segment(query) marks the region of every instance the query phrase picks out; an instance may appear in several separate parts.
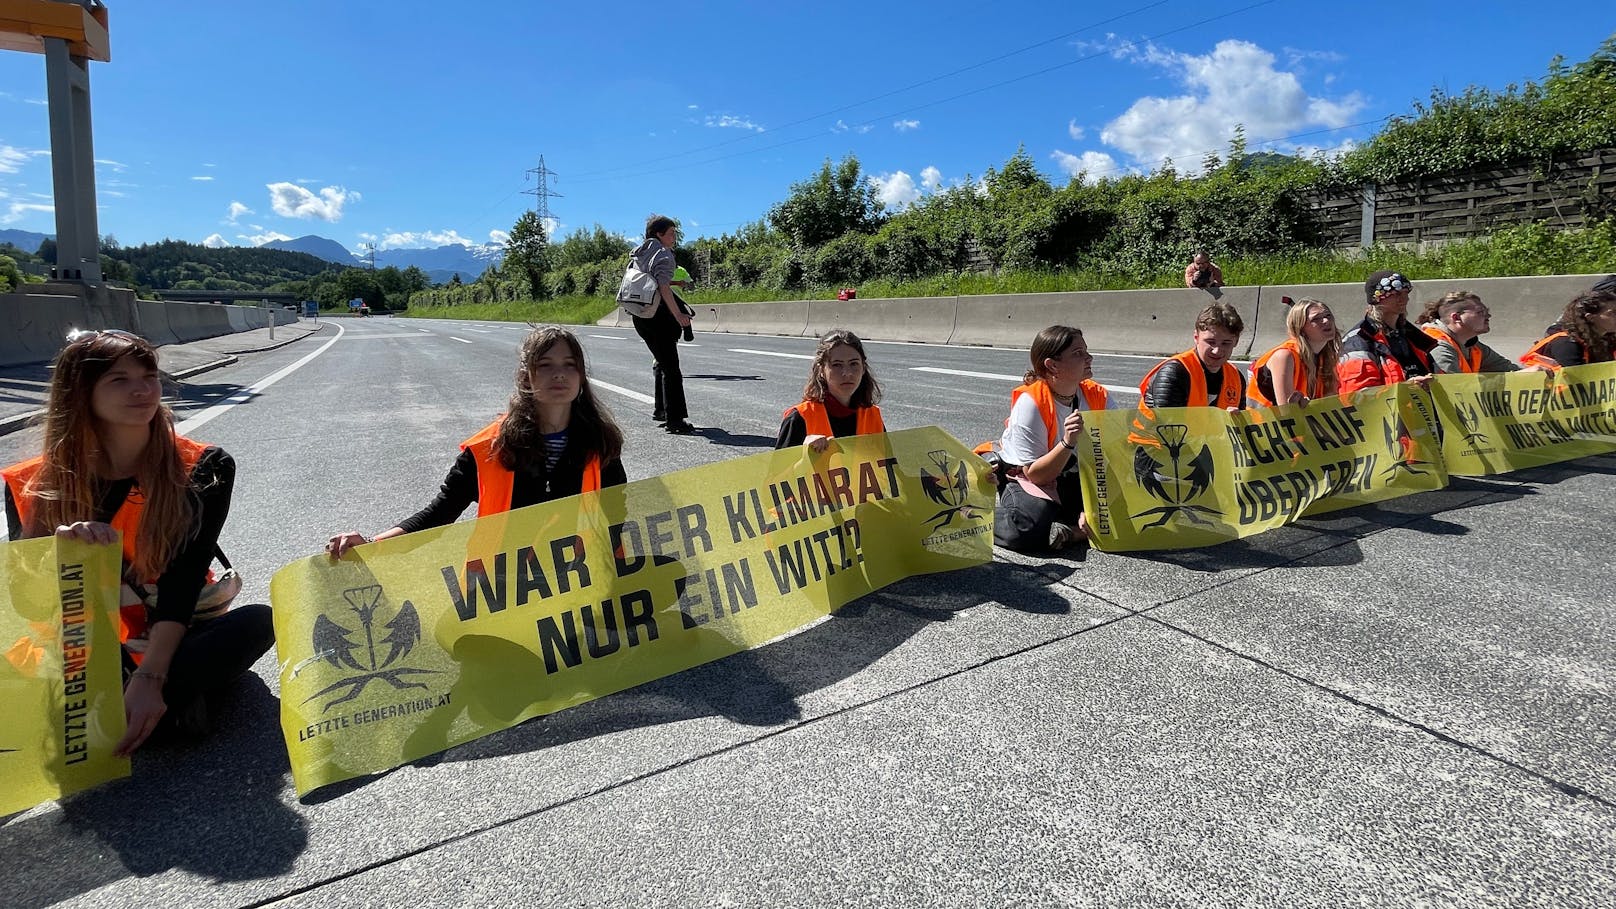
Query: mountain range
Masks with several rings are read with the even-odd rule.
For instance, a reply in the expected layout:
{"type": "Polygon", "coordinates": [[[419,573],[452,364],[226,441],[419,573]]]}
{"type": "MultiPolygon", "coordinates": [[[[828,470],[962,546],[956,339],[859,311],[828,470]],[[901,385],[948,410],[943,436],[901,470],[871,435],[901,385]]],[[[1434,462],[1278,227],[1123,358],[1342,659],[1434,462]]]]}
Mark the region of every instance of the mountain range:
{"type": "MultiPolygon", "coordinates": [[[[394,266],[401,269],[413,266],[422,269],[434,283],[445,283],[458,273],[463,281],[474,281],[485,269],[502,261],[504,249],[498,244],[489,243],[478,246],[453,244],[430,248],[376,250],[375,267],[394,266]]],[[[271,241],[262,245],[267,248],[307,253],[328,261],[349,266],[369,265],[368,258],[353,253],[337,241],[315,235],[306,235],[295,239],[271,241]]]]}
{"type": "Polygon", "coordinates": [[[53,237],[53,235],[28,231],[11,229],[0,229],[0,244],[8,244],[24,252],[33,253],[37,251],[42,242],[53,237]]]}

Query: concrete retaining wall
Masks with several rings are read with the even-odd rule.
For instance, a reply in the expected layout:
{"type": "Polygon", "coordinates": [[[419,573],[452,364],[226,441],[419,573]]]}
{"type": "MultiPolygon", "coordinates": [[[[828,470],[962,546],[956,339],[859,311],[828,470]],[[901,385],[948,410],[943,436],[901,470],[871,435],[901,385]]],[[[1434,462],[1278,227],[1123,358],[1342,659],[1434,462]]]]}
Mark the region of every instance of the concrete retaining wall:
{"type": "Polygon", "coordinates": [[[117,288],[57,283],[25,285],[17,293],[0,295],[0,367],[51,361],[63,346],[67,333],[76,328],[120,328],[141,335],[157,346],[188,342],[268,326],[272,317],[278,325],[296,322],[296,314],[279,307],[232,306],[135,300],[134,292],[117,288]]]}
{"type": "MultiPolygon", "coordinates": [[[[846,328],[870,340],[897,340],[1016,348],[1027,346],[1038,330],[1054,323],[1081,327],[1092,350],[1110,353],[1168,355],[1189,347],[1195,317],[1213,298],[1207,292],[1187,289],[992,295],[884,300],[759,302],[698,306],[697,331],[815,337],[833,328],[846,328]]],[[[1467,290],[1480,296],[1492,312],[1493,330],[1484,340],[1507,357],[1516,357],[1542,336],[1544,328],[1556,320],[1566,303],[1604,277],[1603,275],[1417,280],[1410,307],[1411,321],[1425,301],[1455,290],[1467,290]]],[[[1365,308],[1362,283],[1223,288],[1220,299],[1235,306],[1247,325],[1238,354],[1252,357],[1284,341],[1285,297],[1319,299],[1329,304],[1345,330],[1361,319],[1365,308]]],[[[633,320],[616,309],[597,324],[630,326],[633,320]]]]}

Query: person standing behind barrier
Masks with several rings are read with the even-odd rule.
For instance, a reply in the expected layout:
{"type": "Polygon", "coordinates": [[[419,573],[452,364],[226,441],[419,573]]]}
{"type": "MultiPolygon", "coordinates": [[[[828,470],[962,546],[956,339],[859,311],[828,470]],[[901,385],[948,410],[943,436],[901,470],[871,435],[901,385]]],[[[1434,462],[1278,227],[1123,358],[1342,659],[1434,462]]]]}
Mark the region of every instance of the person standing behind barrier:
{"type": "Polygon", "coordinates": [[[671,284],[677,265],[672,251],[678,242],[678,227],[674,219],[661,215],[653,215],[647,220],[644,241],[632,253],[642,270],[654,277],[658,286],[658,302],[650,317],[634,317],[634,328],[653,355],[654,419],[665,426],[667,432],[681,435],[695,432],[689,420],[677,345],[682,333],[690,326],[691,318],[673,291],[671,284]]]}
{"type": "Polygon", "coordinates": [[[1184,280],[1185,287],[1195,289],[1214,290],[1223,286],[1223,276],[1220,267],[1213,263],[1205,251],[1197,251],[1185,269],[1184,280]]]}
{"type": "Polygon", "coordinates": [[[479,518],[628,482],[620,458],[623,435],[607,410],[595,400],[589,381],[582,346],[572,331],[547,325],[531,332],[522,344],[508,412],[465,441],[435,500],[417,513],[373,537],[350,531],[332,536],[325,549],[335,560],[354,546],[454,523],[471,502],[477,501],[479,518]]]}
{"type": "Polygon", "coordinates": [[[1431,360],[1439,372],[1464,374],[1515,371],[1522,368],[1480,341],[1480,335],[1490,331],[1490,311],[1478,296],[1466,291],[1455,291],[1426,303],[1416,322],[1423,332],[1438,342],[1430,352],[1431,360]]]}
{"type": "Polygon", "coordinates": [[[1616,281],[1606,280],[1589,291],[1579,295],[1568,304],[1558,321],[1548,328],[1548,333],[1519,359],[1522,364],[1551,369],[1613,360],[1613,338],[1616,334],[1616,281]]]}
{"type": "Polygon", "coordinates": [[[1430,359],[1430,351],[1438,342],[1409,324],[1405,316],[1413,283],[1395,271],[1384,270],[1373,273],[1365,282],[1367,304],[1365,318],[1345,336],[1337,369],[1341,392],[1351,392],[1408,380],[1425,388],[1436,370],[1430,359]]]}
{"type": "Polygon", "coordinates": [[[1243,331],[1243,321],[1234,307],[1225,303],[1213,303],[1201,311],[1195,324],[1192,348],[1158,363],[1141,382],[1142,408],[1148,411],[1161,407],[1216,406],[1233,412],[1243,408],[1244,389],[1239,372],[1229,361],[1243,331]]]}
{"type": "Polygon", "coordinates": [[[862,342],[853,332],[834,329],[820,339],[801,402],[784,412],[775,447],[783,449],[805,444],[817,452],[824,451],[830,439],[886,432],[878,404],[881,394],[880,386],[870,371],[862,342]]]}
{"type": "Polygon", "coordinates": [[[1333,313],[1324,302],[1306,298],[1292,303],[1287,296],[1284,300],[1289,307],[1286,318],[1287,341],[1258,357],[1250,367],[1246,395],[1252,406],[1271,407],[1281,404],[1305,404],[1333,393],[1337,386],[1336,366],[1341,346],[1333,313]]]}
{"type": "MultiPolygon", "coordinates": [[[[1066,548],[1093,539],[1082,509],[1082,490],[1077,467],[1076,447],[1084,437],[1084,410],[1099,411],[1110,407],[1107,390],[1092,379],[1092,358],[1080,329],[1058,325],[1045,328],[1035,337],[1030,352],[1031,368],[1024,374],[1024,383],[1011,392],[1011,410],[997,448],[1006,479],[1001,486],[995,516],[994,540],[997,545],[1019,552],[1066,548]]],[[[990,443],[977,448],[980,454],[992,448],[990,443]]]]}
{"type": "Polygon", "coordinates": [[[224,612],[234,591],[209,590],[218,538],[230,509],[236,464],[225,450],[177,435],[170,409],[164,405],[156,351],[147,341],[125,331],[76,332],[54,363],[46,411],[42,456],[4,468],[5,508],[10,540],[50,535],[98,545],[121,542],[124,580],[120,622],[127,731],[113,751],[121,757],[134,752],[159,728],[197,733],[206,722],[205,697],[244,673],[274,644],[273,621],[268,605],[246,605],[224,612]],[[206,605],[213,616],[203,619],[198,603],[207,593],[218,597],[206,605]]]}

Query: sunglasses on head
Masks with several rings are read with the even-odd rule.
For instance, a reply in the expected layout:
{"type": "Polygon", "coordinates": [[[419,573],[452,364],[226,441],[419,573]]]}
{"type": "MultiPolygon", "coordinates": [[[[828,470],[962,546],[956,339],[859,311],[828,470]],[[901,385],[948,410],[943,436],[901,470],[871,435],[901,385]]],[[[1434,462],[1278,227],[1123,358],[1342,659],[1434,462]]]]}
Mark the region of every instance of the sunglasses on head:
{"type": "Polygon", "coordinates": [[[139,335],[122,329],[110,328],[108,329],[75,329],[70,331],[67,336],[67,342],[71,344],[83,340],[103,335],[110,335],[136,341],[145,341],[139,335]]]}

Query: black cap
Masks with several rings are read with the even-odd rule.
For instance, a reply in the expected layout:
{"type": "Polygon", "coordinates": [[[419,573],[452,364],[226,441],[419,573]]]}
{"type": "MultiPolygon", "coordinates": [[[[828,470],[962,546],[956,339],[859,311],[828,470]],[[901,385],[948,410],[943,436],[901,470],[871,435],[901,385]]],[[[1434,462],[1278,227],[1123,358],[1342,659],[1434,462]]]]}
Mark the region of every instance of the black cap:
{"type": "Polygon", "coordinates": [[[1368,305],[1375,305],[1380,294],[1390,293],[1400,291],[1411,291],[1413,287],[1412,282],[1398,272],[1391,270],[1380,270],[1370,275],[1365,282],[1366,301],[1368,305]]]}
{"type": "Polygon", "coordinates": [[[1593,286],[1592,291],[1597,293],[1616,292],[1616,274],[1608,276],[1593,286]]]}

